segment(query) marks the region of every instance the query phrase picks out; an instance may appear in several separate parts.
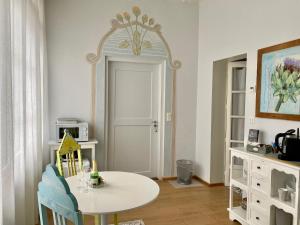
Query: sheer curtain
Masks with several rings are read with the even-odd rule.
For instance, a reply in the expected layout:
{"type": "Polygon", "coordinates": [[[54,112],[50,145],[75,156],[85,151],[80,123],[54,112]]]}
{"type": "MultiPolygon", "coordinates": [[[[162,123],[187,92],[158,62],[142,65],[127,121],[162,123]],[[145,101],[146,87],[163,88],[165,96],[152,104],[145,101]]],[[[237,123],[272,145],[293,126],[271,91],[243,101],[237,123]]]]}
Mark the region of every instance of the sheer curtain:
{"type": "Polygon", "coordinates": [[[44,4],[43,0],[0,0],[0,117],[0,218],[0,224],[7,225],[32,225],[37,223],[36,190],[41,175],[44,155],[43,147],[46,135],[44,126],[46,119],[47,93],[45,60],[45,41],[44,4]]]}

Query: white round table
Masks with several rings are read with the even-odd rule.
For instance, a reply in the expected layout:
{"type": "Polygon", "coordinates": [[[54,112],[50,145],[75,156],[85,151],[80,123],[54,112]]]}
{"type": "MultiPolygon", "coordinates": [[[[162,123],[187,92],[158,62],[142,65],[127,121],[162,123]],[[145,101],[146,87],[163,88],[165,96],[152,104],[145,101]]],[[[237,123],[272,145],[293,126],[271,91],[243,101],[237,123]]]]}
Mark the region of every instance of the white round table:
{"type": "Polygon", "coordinates": [[[156,199],[159,193],[159,188],[158,184],[149,178],[138,174],[125,172],[107,171],[98,173],[104,180],[104,187],[90,189],[87,193],[83,193],[80,189],[80,178],[81,174],[66,178],[66,180],[73,194],[77,198],[79,209],[83,214],[94,215],[101,215],[101,225],[107,225],[107,214],[116,213],[140,207],[149,203],[156,199]]]}

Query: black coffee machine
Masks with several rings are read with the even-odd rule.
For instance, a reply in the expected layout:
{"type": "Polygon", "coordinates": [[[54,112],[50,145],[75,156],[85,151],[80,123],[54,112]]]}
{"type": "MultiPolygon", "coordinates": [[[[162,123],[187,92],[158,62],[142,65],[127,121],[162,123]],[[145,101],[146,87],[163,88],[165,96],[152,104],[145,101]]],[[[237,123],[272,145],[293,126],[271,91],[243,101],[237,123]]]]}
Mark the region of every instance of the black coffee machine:
{"type": "Polygon", "coordinates": [[[297,134],[293,134],[295,133],[295,130],[293,129],[289,130],[284,133],[280,133],[276,135],[275,140],[275,145],[276,149],[281,153],[278,156],[279,159],[291,161],[300,161],[300,146],[299,127],[297,130],[297,134]],[[281,144],[279,144],[279,139],[282,138],[281,144]]]}

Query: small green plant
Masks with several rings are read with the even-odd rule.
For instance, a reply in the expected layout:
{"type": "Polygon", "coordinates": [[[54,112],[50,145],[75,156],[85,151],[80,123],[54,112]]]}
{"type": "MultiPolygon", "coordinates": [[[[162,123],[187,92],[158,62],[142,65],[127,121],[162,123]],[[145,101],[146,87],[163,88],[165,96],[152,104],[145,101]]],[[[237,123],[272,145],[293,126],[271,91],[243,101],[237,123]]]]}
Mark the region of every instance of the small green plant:
{"type": "Polygon", "coordinates": [[[297,98],[300,94],[300,60],[298,60],[290,58],[286,58],[283,64],[277,65],[275,70],[274,71],[271,75],[271,86],[274,92],[273,91],[273,96],[278,96],[279,98],[276,106],[275,109],[276,112],[279,112],[281,105],[289,100],[293,102],[293,103],[297,103],[297,98]]]}

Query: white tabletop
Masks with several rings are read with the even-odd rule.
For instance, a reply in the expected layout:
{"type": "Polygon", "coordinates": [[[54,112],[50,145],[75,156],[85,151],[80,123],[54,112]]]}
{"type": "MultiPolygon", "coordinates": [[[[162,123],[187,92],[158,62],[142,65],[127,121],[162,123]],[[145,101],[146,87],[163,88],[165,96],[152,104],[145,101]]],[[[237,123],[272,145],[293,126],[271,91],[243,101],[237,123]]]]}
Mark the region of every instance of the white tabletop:
{"type": "Polygon", "coordinates": [[[79,175],[66,178],[72,192],[78,201],[79,209],[84,214],[104,214],[120,212],[140,207],[149,203],[156,199],[159,193],[159,188],[158,184],[149,178],[138,174],[133,173],[109,171],[99,172],[105,183],[103,187],[95,189],[91,189],[86,193],[81,192],[78,187],[80,186],[79,175]]]}

